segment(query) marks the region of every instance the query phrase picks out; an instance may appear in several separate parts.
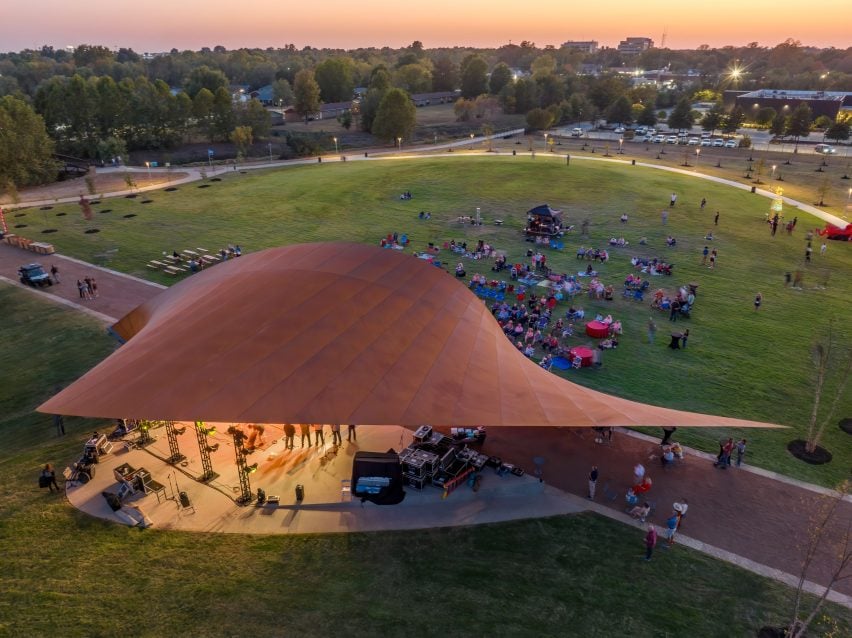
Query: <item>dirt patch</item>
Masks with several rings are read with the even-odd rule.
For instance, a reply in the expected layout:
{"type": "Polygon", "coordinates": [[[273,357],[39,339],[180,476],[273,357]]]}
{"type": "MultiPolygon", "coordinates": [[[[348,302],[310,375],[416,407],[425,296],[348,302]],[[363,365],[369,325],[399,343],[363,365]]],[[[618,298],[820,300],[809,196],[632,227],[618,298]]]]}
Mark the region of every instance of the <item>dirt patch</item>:
{"type": "Polygon", "coordinates": [[[806,451],[806,441],[800,439],[796,439],[787,444],[787,450],[798,459],[813,465],[819,465],[829,463],[833,457],[829,451],[821,446],[817,446],[813,452],[806,451]]]}
{"type": "Polygon", "coordinates": [[[49,234],[57,232],[57,229],[45,229],[41,231],[44,234],[49,234]]]}
{"type": "Polygon", "coordinates": [[[198,188],[202,189],[206,188],[208,188],[211,186],[208,184],[202,184],[197,187],[198,188]]]}
{"type": "Polygon", "coordinates": [[[130,213],[131,214],[127,214],[123,215],[123,218],[129,219],[137,216],[136,214],[130,213]]]}
{"type": "Polygon", "coordinates": [[[13,216],[17,218],[24,217],[26,216],[26,213],[17,213],[13,216]]]}
{"type": "Polygon", "coordinates": [[[852,434],[852,418],[845,418],[840,420],[838,424],[841,430],[842,430],[848,434],[852,434]]]}
{"type": "Polygon", "coordinates": [[[27,227],[27,224],[18,224],[14,225],[14,228],[18,229],[27,227]]]}
{"type": "Polygon", "coordinates": [[[221,178],[215,177],[210,179],[211,182],[221,182],[222,180],[221,178]]]}
{"type": "Polygon", "coordinates": [[[127,194],[129,195],[125,195],[125,198],[129,199],[133,199],[137,198],[137,194],[127,194]]]}
{"type": "Polygon", "coordinates": [[[91,228],[93,229],[88,229],[83,232],[86,234],[93,234],[98,233],[101,231],[100,230],[96,228],[91,228]]]}
{"type": "Polygon", "coordinates": [[[64,212],[60,212],[55,215],[58,217],[66,216],[68,214],[64,212]]]}
{"type": "Polygon", "coordinates": [[[178,190],[180,190],[176,187],[169,187],[164,189],[165,192],[174,192],[178,190]]]}
{"type": "Polygon", "coordinates": [[[112,212],[112,209],[104,209],[97,212],[100,214],[104,214],[112,212]]]}
{"type": "Polygon", "coordinates": [[[50,206],[44,206],[39,208],[41,209],[39,210],[50,210],[54,207],[50,206]]]}
{"type": "Polygon", "coordinates": [[[141,204],[148,204],[153,202],[153,200],[147,199],[141,201],[141,204]]]}

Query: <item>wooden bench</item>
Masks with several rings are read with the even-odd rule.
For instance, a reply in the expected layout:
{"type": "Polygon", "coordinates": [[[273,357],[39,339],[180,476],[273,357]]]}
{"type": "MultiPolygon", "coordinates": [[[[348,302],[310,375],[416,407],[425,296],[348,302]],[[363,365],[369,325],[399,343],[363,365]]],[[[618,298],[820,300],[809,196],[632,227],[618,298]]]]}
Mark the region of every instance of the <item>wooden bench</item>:
{"type": "Polygon", "coordinates": [[[155,270],[159,270],[160,269],[160,265],[153,262],[150,262],[146,264],[147,268],[155,270]]]}
{"type": "Polygon", "coordinates": [[[205,254],[201,256],[204,261],[209,264],[214,264],[218,262],[219,261],[219,257],[213,255],[205,254]]]}

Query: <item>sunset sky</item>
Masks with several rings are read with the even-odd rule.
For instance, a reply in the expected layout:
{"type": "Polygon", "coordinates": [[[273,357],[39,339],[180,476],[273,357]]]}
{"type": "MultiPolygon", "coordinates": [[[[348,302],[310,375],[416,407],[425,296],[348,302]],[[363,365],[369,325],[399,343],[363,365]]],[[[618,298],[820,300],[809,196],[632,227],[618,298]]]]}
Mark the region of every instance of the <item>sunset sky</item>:
{"type": "Polygon", "coordinates": [[[347,48],[366,46],[400,47],[419,39],[428,47],[462,45],[490,47],[529,39],[539,46],[573,40],[597,39],[601,45],[615,46],[624,36],[648,36],[658,45],[665,29],[669,48],[693,48],[705,43],[711,46],[740,45],[755,41],[770,47],[791,37],[809,45],[844,48],[852,46],[852,0],[818,0],[811,5],[785,0],[716,0],[709,2],[690,2],[686,0],[613,0],[601,3],[560,0],[429,0],[322,0],[290,3],[279,0],[146,0],[138,2],[123,0],[5,0],[0,5],[0,51],[13,51],[47,44],[57,47],[87,43],[152,52],[220,45],[228,48],[281,46],[288,43],[303,46],[347,48]]]}

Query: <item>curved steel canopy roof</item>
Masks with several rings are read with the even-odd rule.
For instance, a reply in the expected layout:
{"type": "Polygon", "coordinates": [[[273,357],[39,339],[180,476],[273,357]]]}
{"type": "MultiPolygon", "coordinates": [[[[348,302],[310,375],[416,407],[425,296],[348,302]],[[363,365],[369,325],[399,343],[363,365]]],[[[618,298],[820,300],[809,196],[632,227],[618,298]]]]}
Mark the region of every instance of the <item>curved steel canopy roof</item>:
{"type": "Polygon", "coordinates": [[[422,424],[516,426],[680,426],[773,427],[769,424],[655,407],[593,391],[551,374],[523,356],[508,340],[487,307],[456,279],[422,260],[390,250],[343,242],[294,245],[248,254],[193,275],[127,314],[113,328],[127,343],[76,382],[40,406],[38,411],[92,417],[270,423],[337,423],[415,425],[422,424]]]}

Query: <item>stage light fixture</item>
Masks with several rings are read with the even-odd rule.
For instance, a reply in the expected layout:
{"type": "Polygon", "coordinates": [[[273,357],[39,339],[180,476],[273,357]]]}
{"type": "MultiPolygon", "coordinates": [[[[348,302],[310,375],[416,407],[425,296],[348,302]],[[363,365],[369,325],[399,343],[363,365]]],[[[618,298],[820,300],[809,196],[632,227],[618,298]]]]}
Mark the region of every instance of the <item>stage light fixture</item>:
{"type": "Polygon", "coordinates": [[[184,434],[186,430],[186,427],[182,427],[184,428],[174,428],[174,433],[179,436],[180,435],[184,434]]]}
{"type": "Polygon", "coordinates": [[[249,465],[244,468],[244,472],[247,474],[251,474],[256,472],[258,468],[258,463],[254,463],[251,465],[249,465]]]}
{"type": "Polygon", "coordinates": [[[206,448],[208,452],[215,452],[219,449],[220,445],[219,443],[214,443],[216,444],[208,445],[206,448]]]}

